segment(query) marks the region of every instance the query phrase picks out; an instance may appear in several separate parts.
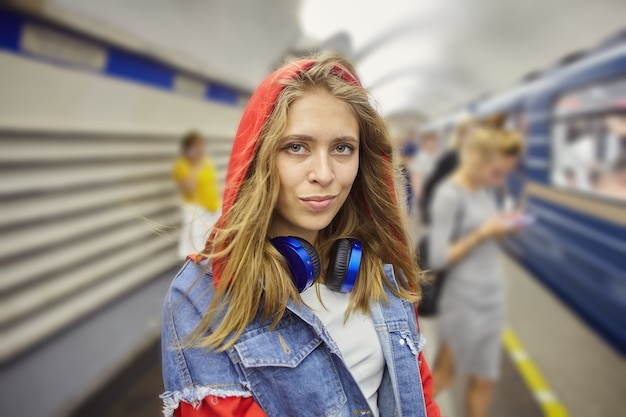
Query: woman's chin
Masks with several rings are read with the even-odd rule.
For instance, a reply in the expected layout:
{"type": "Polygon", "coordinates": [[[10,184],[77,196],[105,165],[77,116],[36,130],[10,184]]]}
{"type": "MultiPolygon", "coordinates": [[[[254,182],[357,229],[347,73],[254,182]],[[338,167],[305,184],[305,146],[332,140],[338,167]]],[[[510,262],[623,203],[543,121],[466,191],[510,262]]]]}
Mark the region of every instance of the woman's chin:
{"type": "Polygon", "coordinates": [[[297,227],[303,231],[309,234],[316,234],[321,231],[325,229],[330,223],[333,219],[318,219],[312,218],[314,219],[302,219],[303,221],[298,222],[297,227]]]}
{"type": "Polygon", "coordinates": [[[322,219],[315,219],[310,222],[314,226],[310,228],[313,228],[317,230],[320,231],[328,227],[335,217],[337,213],[333,213],[331,216],[329,212],[329,215],[323,217],[326,217],[322,219]]]}
{"type": "Polygon", "coordinates": [[[337,213],[318,213],[314,214],[304,213],[300,211],[297,215],[287,216],[282,216],[278,211],[276,217],[273,222],[274,232],[284,235],[293,235],[301,237],[308,240],[314,240],[318,233],[328,227],[337,213]]]}

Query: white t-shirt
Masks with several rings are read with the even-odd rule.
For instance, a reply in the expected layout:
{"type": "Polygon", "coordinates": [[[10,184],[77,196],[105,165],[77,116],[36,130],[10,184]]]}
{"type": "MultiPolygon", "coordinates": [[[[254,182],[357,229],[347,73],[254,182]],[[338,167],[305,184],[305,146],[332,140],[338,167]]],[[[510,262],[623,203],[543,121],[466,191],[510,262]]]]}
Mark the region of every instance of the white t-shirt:
{"type": "Polygon", "coordinates": [[[322,322],[337,345],[349,370],[357,383],[375,416],[380,416],[377,404],[378,392],[382,379],[385,363],[383,352],[371,316],[360,311],[356,311],[350,314],[348,320],[344,324],[345,314],[349,304],[350,294],[335,292],[320,284],[319,288],[323,306],[317,296],[315,285],[304,291],[301,295],[303,300],[316,314],[322,322]]]}

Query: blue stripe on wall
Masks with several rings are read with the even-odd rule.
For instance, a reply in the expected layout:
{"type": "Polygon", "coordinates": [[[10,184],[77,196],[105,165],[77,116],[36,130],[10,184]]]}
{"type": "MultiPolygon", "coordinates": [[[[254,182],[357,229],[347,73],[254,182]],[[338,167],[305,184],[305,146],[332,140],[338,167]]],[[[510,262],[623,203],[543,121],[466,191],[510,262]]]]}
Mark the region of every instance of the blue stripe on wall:
{"type": "Polygon", "coordinates": [[[108,51],[107,62],[105,72],[110,75],[167,89],[173,89],[174,83],[175,71],[172,69],[154,60],[133,54],[121,50],[111,49],[108,51]]]}
{"type": "Polygon", "coordinates": [[[222,102],[235,105],[239,102],[239,95],[231,89],[215,83],[210,83],[206,91],[205,95],[208,99],[222,102]]]}
{"type": "Polygon", "coordinates": [[[23,23],[23,18],[20,16],[15,14],[0,10],[0,48],[5,48],[14,51],[19,51],[20,36],[23,23]]]}
{"type": "MultiPolygon", "coordinates": [[[[40,22],[34,19],[9,10],[0,9],[0,48],[11,51],[32,59],[38,59],[38,57],[21,50],[20,43],[21,36],[25,23],[30,23],[47,27],[79,40],[87,40],[93,43],[99,43],[106,51],[106,65],[100,74],[175,92],[174,91],[174,81],[177,74],[188,75],[171,65],[150,57],[98,42],[86,36],[46,22],[40,22]]],[[[238,105],[240,98],[245,95],[236,89],[205,79],[205,90],[204,99],[234,106],[238,105]]],[[[43,60],[52,65],[63,65],[54,63],[48,59],[43,60]]]]}

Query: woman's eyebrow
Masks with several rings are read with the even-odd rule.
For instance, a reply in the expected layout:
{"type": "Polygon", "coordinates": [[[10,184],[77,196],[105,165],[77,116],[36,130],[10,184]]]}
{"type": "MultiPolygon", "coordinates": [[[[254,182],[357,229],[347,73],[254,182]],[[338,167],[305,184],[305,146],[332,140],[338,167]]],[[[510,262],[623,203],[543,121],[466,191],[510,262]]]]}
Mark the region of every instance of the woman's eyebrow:
{"type": "MultiPolygon", "coordinates": [[[[310,142],[317,141],[317,139],[311,136],[307,135],[296,134],[292,134],[286,136],[282,138],[282,141],[293,140],[297,140],[306,142],[310,142]]],[[[345,141],[357,143],[360,141],[352,136],[342,136],[333,139],[334,142],[338,142],[345,141]]]]}
{"type": "Polygon", "coordinates": [[[345,141],[350,142],[359,143],[359,141],[358,139],[353,137],[354,136],[343,136],[335,139],[335,141],[339,142],[340,141],[345,141]]]}
{"type": "Polygon", "coordinates": [[[306,141],[310,142],[311,141],[316,141],[313,137],[306,135],[295,134],[291,134],[286,136],[282,138],[283,141],[292,140],[306,141]]]}

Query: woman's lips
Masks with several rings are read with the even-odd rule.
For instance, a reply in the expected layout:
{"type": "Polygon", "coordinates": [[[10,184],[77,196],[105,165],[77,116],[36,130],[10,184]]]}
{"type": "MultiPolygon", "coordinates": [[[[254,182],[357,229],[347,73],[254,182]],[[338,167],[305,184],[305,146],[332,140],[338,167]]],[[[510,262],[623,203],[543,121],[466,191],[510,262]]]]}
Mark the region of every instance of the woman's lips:
{"type": "Polygon", "coordinates": [[[336,196],[317,196],[313,197],[309,197],[300,199],[305,207],[312,211],[323,211],[327,209],[332,205],[335,200],[336,196]]]}

